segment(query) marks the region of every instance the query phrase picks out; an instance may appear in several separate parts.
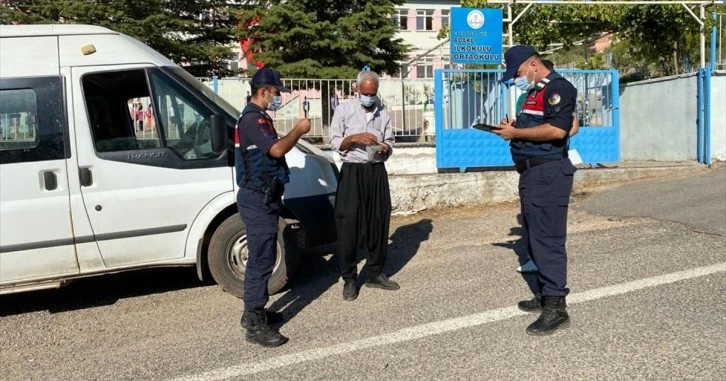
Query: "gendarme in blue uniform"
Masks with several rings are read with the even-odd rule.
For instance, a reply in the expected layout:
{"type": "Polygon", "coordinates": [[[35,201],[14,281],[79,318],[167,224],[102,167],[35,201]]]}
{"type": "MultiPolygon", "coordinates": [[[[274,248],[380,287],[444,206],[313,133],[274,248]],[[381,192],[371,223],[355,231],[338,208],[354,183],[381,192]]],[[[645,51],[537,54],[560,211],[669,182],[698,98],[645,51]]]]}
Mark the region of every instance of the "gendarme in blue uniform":
{"type": "Polygon", "coordinates": [[[281,205],[279,196],[266,205],[263,190],[266,183],[276,177],[283,185],[289,181],[289,170],[284,158],[275,158],[269,155],[270,149],[279,139],[271,118],[263,109],[252,102],[245,107],[237,124],[235,151],[236,181],[240,188],[237,197],[238,210],[246,226],[249,255],[245,275],[244,304],[246,309],[263,309],[269,298],[267,284],[272,272],[276,257],[276,246],[281,205]]]}
{"type": "Polygon", "coordinates": [[[566,296],[569,292],[567,285],[567,277],[566,234],[568,205],[573,183],[573,175],[576,169],[567,158],[569,132],[572,126],[577,94],[576,88],[554,71],[543,79],[528,93],[521,111],[516,120],[516,128],[529,128],[547,124],[564,130],[568,133],[563,139],[541,142],[515,139],[510,142],[511,155],[520,174],[519,189],[523,221],[523,236],[529,255],[538,267],[538,285],[541,296],[566,296]]]}

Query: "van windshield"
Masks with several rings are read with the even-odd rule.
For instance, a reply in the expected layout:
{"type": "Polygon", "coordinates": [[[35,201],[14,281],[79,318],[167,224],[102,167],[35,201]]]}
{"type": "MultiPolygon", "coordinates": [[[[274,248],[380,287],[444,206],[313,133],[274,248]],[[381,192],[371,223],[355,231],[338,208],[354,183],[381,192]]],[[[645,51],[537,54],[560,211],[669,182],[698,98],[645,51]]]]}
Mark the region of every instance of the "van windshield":
{"type": "Polygon", "coordinates": [[[167,66],[163,68],[170,72],[175,76],[187,83],[196,90],[202,93],[206,97],[223,109],[231,118],[236,120],[240,113],[241,112],[223,98],[215,93],[207,86],[194,77],[182,68],[178,67],[167,66]]]}

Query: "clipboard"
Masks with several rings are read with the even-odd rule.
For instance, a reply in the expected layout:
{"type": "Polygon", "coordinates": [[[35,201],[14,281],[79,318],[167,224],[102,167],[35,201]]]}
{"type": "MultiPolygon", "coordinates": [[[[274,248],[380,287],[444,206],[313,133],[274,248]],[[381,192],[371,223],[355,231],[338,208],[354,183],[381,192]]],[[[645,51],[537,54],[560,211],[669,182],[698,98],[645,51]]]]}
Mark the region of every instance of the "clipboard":
{"type": "Polygon", "coordinates": [[[487,124],[477,123],[476,123],[471,126],[471,128],[472,128],[491,133],[495,130],[501,129],[497,126],[487,124]]]}

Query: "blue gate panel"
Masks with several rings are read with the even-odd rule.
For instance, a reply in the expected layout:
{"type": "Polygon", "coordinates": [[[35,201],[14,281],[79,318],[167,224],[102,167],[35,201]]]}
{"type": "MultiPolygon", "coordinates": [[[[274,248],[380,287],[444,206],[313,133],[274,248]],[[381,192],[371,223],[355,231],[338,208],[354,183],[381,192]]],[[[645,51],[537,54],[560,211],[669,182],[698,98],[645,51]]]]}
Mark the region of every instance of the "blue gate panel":
{"type": "Polygon", "coordinates": [[[613,159],[613,147],[619,147],[619,135],[614,134],[611,127],[604,128],[596,127],[589,127],[585,128],[580,128],[579,133],[572,138],[570,142],[570,149],[576,149],[582,158],[583,162],[591,164],[616,162],[619,161],[619,153],[617,158],[613,159]]]}
{"type": "Polygon", "coordinates": [[[503,141],[501,138],[493,134],[474,129],[463,129],[459,130],[444,130],[441,136],[437,136],[437,163],[438,168],[457,168],[463,170],[474,167],[505,166],[509,166],[513,165],[510,154],[508,142],[503,141]],[[440,157],[438,153],[441,152],[440,157]]]}
{"type": "MultiPolygon", "coordinates": [[[[508,90],[498,82],[504,70],[458,70],[449,69],[435,71],[435,96],[436,146],[437,168],[465,170],[476,167],[497,167],[513,165],[509,151],[509,144],[496,135],[471,128],[475,122],[497,125],[506,115],[514,119],[514,105],[520,93],[517,89],[508,90]]],[[[580,125],[579,133],[571,140],[570,147],[577,150],[585,163],[593,164],[620,162],[619,105],[618,72],[611,70],[560,70],[559,72],[578,89],[577,115],[580,125]]]]}

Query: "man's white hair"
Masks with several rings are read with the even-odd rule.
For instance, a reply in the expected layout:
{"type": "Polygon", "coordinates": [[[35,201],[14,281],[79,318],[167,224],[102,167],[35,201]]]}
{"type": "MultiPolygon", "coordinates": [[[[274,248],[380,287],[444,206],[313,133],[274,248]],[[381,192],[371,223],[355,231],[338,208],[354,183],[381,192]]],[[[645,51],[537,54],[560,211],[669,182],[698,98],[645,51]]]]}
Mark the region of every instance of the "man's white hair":
{"type": "Polygon", "coordinates": [[[372,80],[371,81],[375,82],[377,88],[378,87],[379,87],[380,82],[380,78],[379,77],[375,72],[371,71],[360,71],[357,77],[357,84],[360,89],[360,87],[364,81],[372,80]]]}

